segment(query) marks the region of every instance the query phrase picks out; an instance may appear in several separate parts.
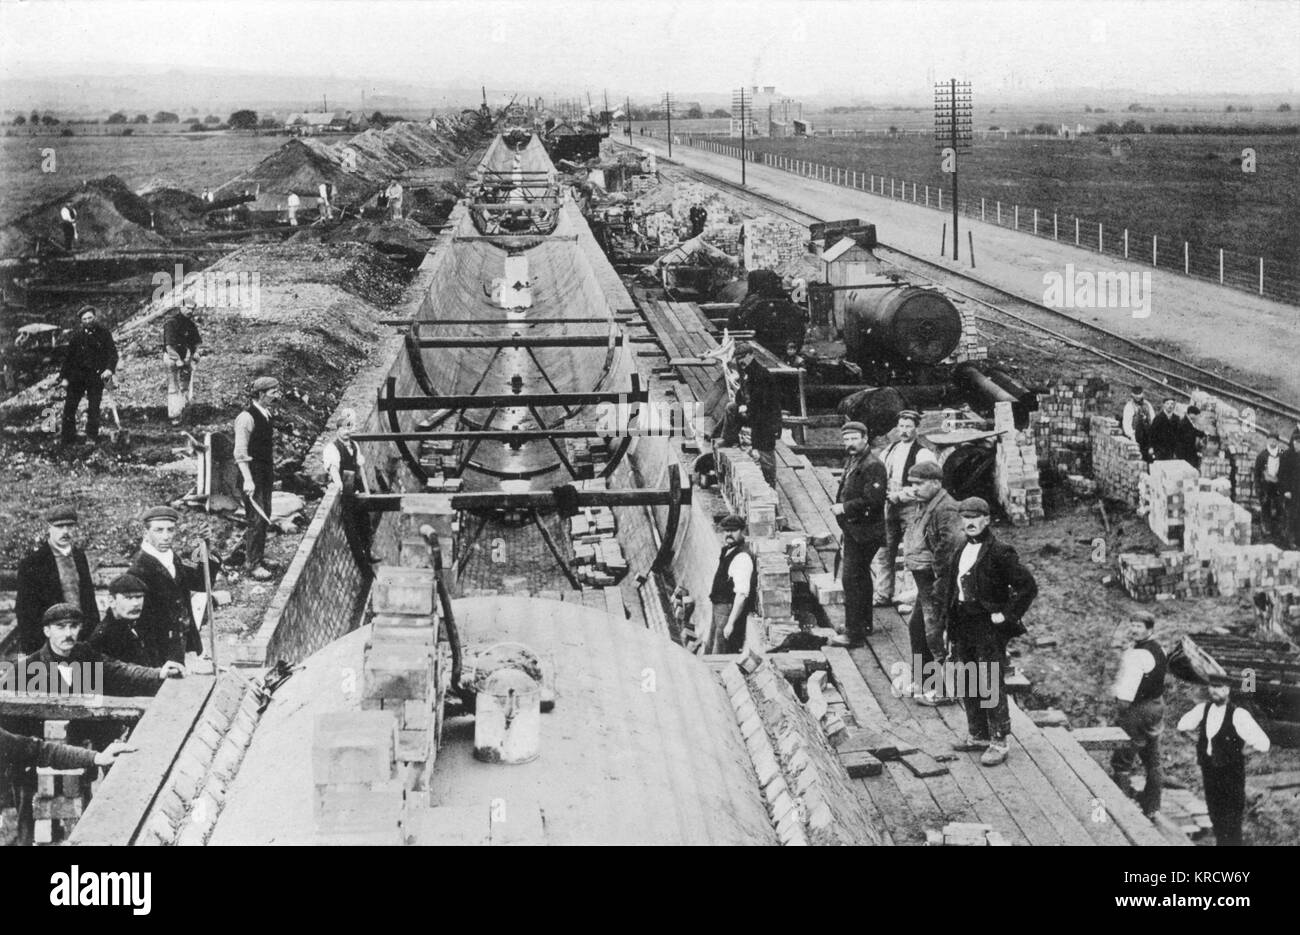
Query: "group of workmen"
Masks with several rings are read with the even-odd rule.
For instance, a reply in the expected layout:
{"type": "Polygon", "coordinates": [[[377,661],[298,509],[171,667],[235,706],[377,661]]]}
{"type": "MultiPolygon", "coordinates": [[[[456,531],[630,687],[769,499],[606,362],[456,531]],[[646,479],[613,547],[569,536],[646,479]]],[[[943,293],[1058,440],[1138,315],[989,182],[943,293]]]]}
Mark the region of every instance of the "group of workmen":
{"type": "MultiPolygon", "coordinates": [[[[876,456],[867,426],[854,420],[841,427],[841,438],[847,455],[832,511],[842,528],[840,575],[844,594],[845,628],[830,643],[849,648],[863,646],[875,630],[873,608],[895,606],[907,614],[914,673],[926,673],[919,683],[910,673],[895,681],[895,691],[926,707],[962,702],[967,722],[967,735],[953,746],[958,751],[980,752],[980,763],[992,767],[1007,761],[1011,728],[1005,681],[1009,641],[1027,632],[1022,620],[1037,594],[1035,578],[1010,545],[999,540],[990,528],[990,504],[978,496],[956,501],[944,487],[944,473],[933,451],[917,437],[921,414],[907,409],[899,414],[894,436],[876,456]],[[917,589],[910,609],[895,599],[895,571],[899,554],[917,589]]],[[[1117,782],[1151,817],[1159,810],[1162,784],[1159,740],[1163,725],[1167,657],[1153,636],[1155,618],[1139,611],[1122,627],[1125,647],[1114,691],[1119,707],[1117,722],[1131,740],[1114,754],[1112,765],[1117,782]],[[1140,762],[1146,769],[1146,785],[1136,794],[1130,774],[1140,762]]],[[[1195,733],[1209,816],[1219,845],[1241,844],[1245,749],[1267,751],[1270,742],[1247,709],[1233,704],[1229,679],[1206,676],[1209,698],[1182,716],[1177,729],[1195,733]]],[[[746,647],[746,620],[754,610],[755,562],[746,545],[746,520],[731,514],[720,522],[724,541],[711,591],[713,617],[702,646],[707,653],[739,653],[746,647]]]]}
{"type": "MultiPolygon", "coordinates": [[[[98,308],[86,305],[78,313],[78,326],[71,331],[63,361],[58,376],[66,395],[62,412],[60,440],[64,446],[73,444],[77,437],[77,413],[83,399],[87,401],[86,436],[92,443],[99,439],[104,392],[112,387],[119,362],[117,346],[110,330],[100,322],[98,308]]],[[[168,416],[174,426],[179,424],[192,394],[193,370],[198,361],[201,339],[197,326],[187,310],[181,306],[164,321],[162,341],[167,380],[167,402],[168,416]]]]}
{"type": "MultiPolygon", "coordinates": [[[[46,512],[46,540],[19,564],[15,610],[18,642],[22,657],[12,671],[20,674],[21,684],[5,686],[11,690],[129,697],[154,696],[166,679],[185,677],[188,657],[201,655],[204,650],[190,601],[193,594],[207,592],[220,568],[220,560],[199,548],[186,560],[173,549],[179,514],[169,506],[152,507],[142,515],[143,538],[127,570],[109,583],[110,605],[101,618],[87,554],[75,541],[79,517],[72,506],[58,506],[46,512]]],[[[82,769],[107,764],[132,748],[117,742],[117,727],[108,721],[74,721],[69,724],[67,745],[43,743],[41,720],[17,719],[0,726],[0,807],[18,806],[18,844],[31,841],[35,765],[82,769]],[[85,750],[85,742],[101,749],[85,750]]]]}
{"type": "MultiPolygon", "coordinates": [[[[1202,457],[1219,455],[1222,445],[1222,437],[1202,430],[1197,424],[1200,408],[1189,404],[1184,415],[1177,413],[1177,401],[1171,397],[1164,399],[1158,413],[1146,398],[1142,386],[1134,386],[1121,414],[1121,423],[1124,434],[1139,446],[1144,461],[1182,460],[1199,469],[1202,457]]],[[[1300,549],[1300,426],[1296,426],[1286,441],[1279,432],[1268,432],[1266,446],[1257,453],[1252,472],[1255,490],[1259,499],[1261,526],[1265,539],[1284,549],[1300,549]]],[[[1235,499],[1237,482],[1235,461],[1229,457],[1229,478],[1235,499]]]]}

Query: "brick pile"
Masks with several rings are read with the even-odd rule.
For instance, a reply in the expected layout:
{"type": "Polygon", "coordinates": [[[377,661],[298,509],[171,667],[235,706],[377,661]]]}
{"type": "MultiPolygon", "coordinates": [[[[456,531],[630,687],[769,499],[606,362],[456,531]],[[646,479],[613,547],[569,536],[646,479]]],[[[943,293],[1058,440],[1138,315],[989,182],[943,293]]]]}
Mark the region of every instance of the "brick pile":
{"type": "Polygon", "coordinates": [[[1210,593],[1208,562],[1202,562],[1178,550],[1165,550],[1156,555],[1145,553],[1122,553],[1118,557],[1123,587],[1130,596],[1141,601],[1160,600],[1202,596],[1210,593]]]}
{"type": "MultiPolygon", "coordinates": [[[[86,773],[81,769],[63,770],[37,766],[37,786],[32,802],[34,825],[33,842],[38,845],[57,844],[65,841],[82,815],[90,790],[85,788],[86,773]]],[[[46,720],[44,724],[46,740],[62,743],[66,742],[67,721],[46,720]]]]}
{"type": "Polygon", "coordinates": [[[1212,474],[1203,472],[1208,477],[1228,477],[1230,472],[1226,462],[1230,458],[1235,468],[1235,502],[1251,510],[1258,510],[1258,493],[1254,487],[1253,467],[1254,459],[1264,442],[1253,419],[1246,417],[1245,411],[1219,398],[1198,390],[1192,395],[1191,402],[1201,409],[1203,423],[1208,422],[1221,438],[1221,462],[1217,457],[1212,474]]]}
{"type": "Polygon", "coordinates": [[[1060,382],[1052,386],[1049,392],[1038,397],[1039,409],[1030,416],[1040,459],[1040,467],[1047,466],[1065,475],[1084,477],[1091,473],[1092,442],[1089,433],[1090,381],[1080,380],[1072,383],[1060,382]]]}
{"type": "Polygon", "coordinates": [[[982,335],[978,332],[976,315],[964,300],[950,294],[944,293],[957,308],[961,317],[961,335],[958,346],[944,362],[953,364],[968,361],[988,359],[988,346],[982,342],[982,335]]]}
{"type": "Polygon", "coordinates": [[[1239,591],[1272,590],[1281,587],[1291,587],[1300,584],[1300,551],[1284,551],[1271,544],[1238,546],[1220,546],[1211,552],[1209,565],[1217,593],[1222,596],[1235,596],[1239,591]]]}
{"type": "Polygon", "coordinates": [[[1102,495],[1111,499],[1122,501],[1135,508],[1140,505],[1140,482],[1146,468],[1138,444],[1122,434],[1122,428],[1118,420],[1107,416],[1093,415],[1089,422],[1093,476],[1102,495]]]}
{"type": "Polygon", "coordinates": [[[1012,402],[997,402],[995,406],[994,430],[1004,433],[998,438],[995,468],[995,481],[998,499],[1014,524],[1021,525],[1044,516],[1041,488],[1039,482],[1037,451],[1031,434],[1015,430],[1012,402]]]}
{"type": "Polygon", "coordinates": [[[757,463],[741,449],[723,448],[717,450],[717,463],[720,486],[731,509],[746,518],[749,537],[754,538],[765,538],[776,534],[776,514],[778,499],[776,492],[765,480],[757,463]]]}
{"type": "Polygon", "coordinates": [[[1181,545],[1183,539],[1185,499],[1186,494],[1197,491],[1200,478],[1199,471],[1186,462],[1180,460],[1154,461],[1150,466],[1149,473],[1142,479],[1141,490],[1143,503],[1147,510],[1148,524],[1154,534],[1166,545],[1181,545]]]}
{"type": "MultiPolygon", "coordinates": [[[[1199,489],[1184,496],[1184,530],[1183,543],[1184,551],[1200,560],[1209,559],[1215,550],[1223,546],[1245,546],[1251,543],[1251,517],[1249,511],[1231,500],[1221,492],[1199,489]]],[[[1222,481],[1207,482],[1221,485],[1222,481]]]]}
{"type": "Polygon", "coordinates": [[[720,675],[731,700],[773,824],[781,845],[853,845],[881,843],[881,836],[862,807],[843,766],[826,739],[820,722],[800,703],[793,688],[770,662],[752,652],[739,663],[725,666],[720,675]]]}
{"type": "Polygon", "coordinates": [[[808,231],[804,228],[771,216],[743,221],[744,246],[742,262],[747,270],[765,269],[783,271],[795,265],[807,251],[808,231]]]}
{"type": "Polygon", "coordinates": [[[844,593],[842,583],[831,573],[827,572],[809,576],[809,587],[813,598],[817,601],[828,618],[831,628],[840,633],[844,631],[846,621],[844,603],[844,593]]]}
{"type": "Polygon", "coordinates": [[[568,438],[564,440],[567,456],[574,469],[574,476],[578,479],[593,479],[608,461],[611,453],[608,439],[601,438],[585,439],[568,438]]]}
{"type": "Polygon", "coordinates": [[[392,710],[333,711],[317,716],[314,727],[312,757],[313,789],[313,810],[319,843],[345,843],[399,845],[404,843],[401,827],[404,793],[403,783],[399,777],[397,757],[399,714],[392,710]]]}
{"type": "Polygon", "coordinates": [[[585,509],[569,518],[569,531],[574,553],[573,567],[582,584],[599,587],[607,587],[618,583],[628,572],[628,564],[616,535],[617,527],[613,510],[604,506],[585,509]]]}

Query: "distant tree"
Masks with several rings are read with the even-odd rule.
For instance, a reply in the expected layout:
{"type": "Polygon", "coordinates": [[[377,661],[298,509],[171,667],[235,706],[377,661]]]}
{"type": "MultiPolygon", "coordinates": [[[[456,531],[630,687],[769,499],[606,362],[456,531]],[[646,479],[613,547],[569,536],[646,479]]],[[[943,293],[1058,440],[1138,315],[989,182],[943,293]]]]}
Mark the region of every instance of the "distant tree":
{"type": "Polygon", "coordinates": [[[14,119],[13,124],[16,126],[22,126],[26,124],[27,120],[25,116],[20,114],[14,119]]]}
{"type": "Polygon", "coordinates": [[[39,124],[40,120],[40,113],[35,110],[31,112],[30,123],[34,125],[39,124]]]}
{"type": "Polygon", "coordinates": [[[1225,107],[1224,113],[1232,113],[1236,112],[1236,108],[1230,104],[1225,107]]]}
{"type": "Polygon", "coordinates": [[[250,129],[256,129],[258,122],[258,117],[256,111],[246,109],[233,112],[228,119],[227,123],[230,128],[243,130],[250,129]]]}
{"type": "Polygon", "coordinates": [[[731,113],[723,108],[717,108],[711,112],[709,116],[713,118],[721,118],[730,119],[731,113]]]}
{"type": "Polygon", "coordinates": [[[52,116],[52,115],[47,114],[42,117],[42,123],[47,126],[59,125],[60,121],[59,119],[52,116]]]}
{"type": "Polygon", "coordinates": [[[127,127],[126,129],[122,130],[121,135],[124,136],[129,136],[133,135],[134,131],[133,127],[127,127]]]}
{"type": "Polygon", "coordinates": [[[264,129],[277,129],[282,125],[275,118],[269,117],[263,117],[259,123],[259,128],[264,129]]]}
{"type": "Polygon", "coordinates": [[[1098,126],[1095,131],[1099,135],[1117,134],[1123,132],[1120,125],[1113,121],[1107,121],[1098,126]]]}
{"type": "Polygon", "coordinates": [[[65,127],[61,130],[60,135],[64,137],[70,137],[75,136],[74,131],[69,127],[65,127]]]}
{"type": "Polygon", "coordinates": [[[1105,113],[1108,111],[1104,108],[1098,107],[1092,110],[1093,113],[1105,113]]]}
{"type": "Polygon", "coordinates": [[[1058,128],[1052,124],[1041,122],[1033,127],[1032,134],[1043,135],[1053,135],[1058,132],[1058,128]]]}
{"type": "Polygon", "coordinates": [[[1134,119],[1129,119],[1121,126],[1119,132],[1127,134],[1142,134],[1146,133],[1146,128],[1144,124],[1134,119]]]}
{"type": "Polygon", "coordinates": [[[214,115],[208,115],[203,119],[203,123],[209,125],[216,125],[221,123],[220,118],[214,115]]]}
{"type": "Polygon", "coordinates": [[[1149,132],[1153,134],[1176,135],[1180,132],[1180,127],[1175,124],[1155,124],[1149,128],[1149,132]]]}
{"type": "Polygon", "coordinates": [[[192,116],[187,118],[182,122],[189,125],[201,125],[201,118],[195,116],[192,116]]]}
{"type": "Polygon", "coordinates": [[[128,119],[124,112],[119,111],[114,113],[107,118],[106,123],[112,125],[127,123],[128,119]]]}
{"type": "Polygon", "coordinates": [[[895,125],[891,125],[888,130],[889,134],[894,135],[898,134],[898,127],[895,125]]]}
{"type": "Polygon", "coordinates": [[[134,124],[149,124],[149,118],[147,114],[142,113],[137,115],[130,121],[134,124]]]}
{"type": "Polygon", "coordinates": [[[177,114],[164,111],[159,111],[153,116],[153,124],[172,124],[180,122],[177,114]]]}
{"type": "Polygon", "coordinates": [[[1084,108],[1084,113],[1092,113],[1093,109],[1089,105],[1085,105],[1084,108]]]}
{"type": "Polygon", "coordinates": [[[701,107],[697,106],[691,106],[686,112],[685,117],[688,119],[698,119],[703,117],[703,112],[701,107]]]}
{"type": "Polygon", "coordinates": [[[1132,112],[1142,112],[1145,108],[1139,103],[1133,103],[1128,106],[1127,111],[1132,112]]]}
{"type": "Polygon", "coordinates": [[[1284,102],[1277,107],[1277,112],[1291,112],[1292,109],[1290,104],[1284,102]]]}

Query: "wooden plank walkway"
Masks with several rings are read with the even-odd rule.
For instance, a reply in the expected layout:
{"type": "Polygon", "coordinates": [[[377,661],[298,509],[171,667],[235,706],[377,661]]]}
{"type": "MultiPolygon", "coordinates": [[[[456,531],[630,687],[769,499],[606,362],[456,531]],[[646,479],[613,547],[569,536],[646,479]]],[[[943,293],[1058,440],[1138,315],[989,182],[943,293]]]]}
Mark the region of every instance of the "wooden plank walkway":
{"type": "MultiPolygon", "coordinates": [[[[892,608],[875,608],[875,631],[867,647],[851,650],[825,649],[835,680],[860,727],[880,734],[897,733],[937,760],[944,773],[923,759],[922,776],[897,759],[886,762],[880,775],[853,780],[864,805],[880,816],[896,844],[924,844],[926,829],[937,829],[950,822],[988,823],[1014,845],[1167,845],[1172,844],[1115,785],[1101,765],[1063,728],[1040,728],[1011,701],[1012,720],[1011,751],[1006,764],[991,768],[980,765],[978,754],[952,752],[951,745],[966,736],[966,719],[962,706],[926,707],[894,694],[891,670],[902,664],[910,674],[912,657],[906,621],[892,608]]],[[[838,482],[832,472],[816,468],[781,445],[778,449],[778,485],[791,529],[813,532],[826,526],[839,533],[828,511],[838,482]]],[[[808,551],[831,571],[834,548],[808,551]]]]}

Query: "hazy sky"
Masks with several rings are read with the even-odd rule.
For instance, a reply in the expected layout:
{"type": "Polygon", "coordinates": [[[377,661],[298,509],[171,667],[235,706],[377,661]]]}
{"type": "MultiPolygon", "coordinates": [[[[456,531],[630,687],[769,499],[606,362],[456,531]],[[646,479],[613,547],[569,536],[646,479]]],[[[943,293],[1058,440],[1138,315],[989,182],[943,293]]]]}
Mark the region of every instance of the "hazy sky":
{"type": "Polygon", "coordinates": [[[667,88],[721,92],[743,83],[773,84],[790,93],[916,91],[934,77],[968,77],[981,89],[1101,86],[1161,92],[1284,92],[1300,87],[1300,0],[918,0],[902,3],[861,0],[751,0],[745,4],[720,0],[603,0],[599,2],[414,0],[256,0],[92,0],[0,0],[0,77],[27,77],[95,71],[101,64],[206,67],[276,73],[346,76],[439,85],[488,85],[571,92],[584,88],[650,92],[667,88]]]}

